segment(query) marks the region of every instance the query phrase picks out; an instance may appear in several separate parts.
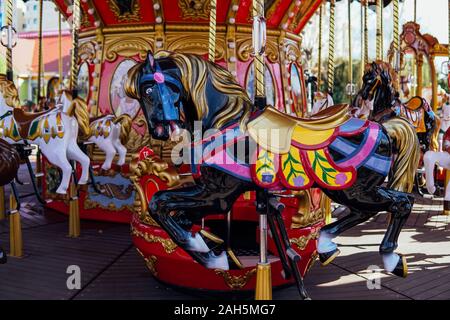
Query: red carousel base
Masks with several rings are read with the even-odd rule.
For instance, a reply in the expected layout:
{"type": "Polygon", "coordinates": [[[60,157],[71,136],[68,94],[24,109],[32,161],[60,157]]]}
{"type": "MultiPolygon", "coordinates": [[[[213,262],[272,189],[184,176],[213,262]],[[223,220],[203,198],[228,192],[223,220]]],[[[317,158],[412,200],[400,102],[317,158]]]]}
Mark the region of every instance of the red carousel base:
{"type": "MultiPolygon", "coordinates": [[[[255,290],[256,280],[256,267],[259,257],[259,241],[258,216],[254,204],[254,192],[240,197],[233,207],[231,214],[230,236],[231,248],[241,261],[245,268],[236,270],[207,269],[198,263],[182,249],[175,244],[164,230],[160,228],[147,213],[134,215],[131,222],[131,226],[133,242],[139,252],[143,257],[150,272],[160,281],[173,286],[202,291],[215,292],[236,293],[255,290]]],[[[310,226],[297,229],[292,217],[298,216],[299,200],[295,198],[283,198],[282,202],[287,206],[283,212],[283,217],[292,246],[301,256],[299,267],[301,274],[305,275],[317,257],[316,244],[320,228],[324,224],[322,219],[310,226]]],[[[268,245],[272,274],[272,287],[279,287],[294,284],[293,278],[285,280],[282,275],[282,266],[278,257],[274,241],[269,234],[268,245]]],[[[227,239],[227,215],[213,215],[204,220],[204,229],[213,233],[223,239],[227,239]]],[[[139,182],[148,201],[157,190],[165,188],[164,182],[153,176],[142,176],[139,182]]],[[[193,232],[199,231],[201,227],[200,222],[193,227],[193,232]]],[[[312,198],[318,199],[319,190],[314,190],[312,198]]],[[[316,200],[316,205],[320,206],[316,200]]]]}

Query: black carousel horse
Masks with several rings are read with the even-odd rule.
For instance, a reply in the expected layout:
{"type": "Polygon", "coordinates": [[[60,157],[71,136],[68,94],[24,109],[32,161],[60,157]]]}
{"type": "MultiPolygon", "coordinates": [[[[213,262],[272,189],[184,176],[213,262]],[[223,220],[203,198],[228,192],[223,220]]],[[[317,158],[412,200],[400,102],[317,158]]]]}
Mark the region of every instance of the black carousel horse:
{"type": "Polygon", "coordinates": [[[403,119],[390,120],[384,125],[351,117],[348,106],[340,105],[329,108],[310,119],[301,119],[285,115],[270,106],[257,112],[245,91],[228,71],[195,55],[176,53],[163,53],[156,58],[149,52],[146,60],[129,70],[126,91],[129,96],[139,100],[147,121],[150,133],[156,139],[165,140],[185,129],[194,140],[191,147],[183,150],[183,158],[190,163],[197,184],[179,189],[160,191],[154,195],[149,206],[150,213],[178,245],[188,252],[196,261],[208,268],[233,269],[234,258],[229,260],[223,247],[200,232],[194,234],[190,231],[194,221],[210,214],[227,213],[241,194],[247,191],[256,191],[258,208],[270,197],[274,197],[281,190],[299,190],[318,186],[334,201],[351,209],[348,215],[322,228],[318,243],[319,257],[323,264],[328,264],[340,252],[331,239],[383,211],[389,211],[392,216],[380,249],[386,269],[396,275],[405,277],[407,273],[406,259],[400,254],[394,253],[400,232],[412,209],[414,201],[411,191],[419,155],[418,141],[414,129],[403,119]],[[207,132],[199,138],[197,128],[207,132]],[[389,182],[386,187],[381,186],[389,174],[389,182]],[[243,152],[235,152],[241,145],[243,152]]]}
{"type": "MultiPolygon", "coordinates": [[[[17,175],[19,169],[20,163],[20,157],[14,146],[11,145],[4,140],[0,139],[0,186],[6,185],[12,182],[17,175]]],[[[3,264],[7,262],[7,257],[6,253],[0,245],[0,264],[3,264]]]]}
{"type": "Polygon", "coordinates": [[[439,120],[434,113],[426,100],[422,97],[416,96],[404,103],[399,100],[397,91],[394,86],[395,80],[397,76],[392,68],[388,63],[381,61],[376,61],[367,65],[363,77],[363,83],[361,89],[355,97],[352,104],[355,112],[364,114],[370,120],[382,123],[390,119],[398,117],[402,117],[406,119],[415,127],[420,144],[422,153],[424,153],[430,149],[434,149],[438,148],[437,138],[439,131],[439,120]],[[368,101],[372,104],[371,108],[365,108],[361,105],[368,101]]]}

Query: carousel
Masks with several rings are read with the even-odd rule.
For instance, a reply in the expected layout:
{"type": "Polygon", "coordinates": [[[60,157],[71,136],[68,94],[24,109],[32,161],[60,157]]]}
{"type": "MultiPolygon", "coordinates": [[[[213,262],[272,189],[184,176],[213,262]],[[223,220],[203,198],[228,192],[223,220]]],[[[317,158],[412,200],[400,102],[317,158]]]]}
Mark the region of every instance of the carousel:
{"type": "MultiPolygon", "coordinates": [[[[6,26],[7,74],[0,79],[1,107],[0,126],[13,163],[27,164],[36,198],[44,206],[68,216],[69,237],[80,237],[80,219],[130,224],[133,243],[153,276],[167,285],[208,293],[255,294],[256,299],[272,299],[272,289],[295,285],[301,299],[310,299],[302,280],[317,259],[326,267],[341,253],[333,238],[385,211],[392,214],[379,251],[385,270],[392,275],[406,278],[408,270],[406,257],[397,251],[399,235],[411,212],[415,200],[412,194],[419,165],[436,148],[439,125],[435,79],[431,103],[421,97],[421,90],[405,104],[396,94],[404,55],[414,51],[420,59],[443,48],[430,37],[421,36],[417,24],[409,23],[399,32],[399,0],[393,0],[394,38],[388,55],[390,62],[383,62],[382,25],[382,1],[360,1],[362,26],[361,83],[354,81],[351,44],[351,4],[348,0],[349,67],[346,94],[350,104],[333,104],[335,77],[335,0],[325,1],[252,0],[248,1],[131,0],[127,1],[55,0],[61,19],[69,21],[72,29],[71,71],[38,86],[43,88],[40,113],[27,113],[20,107],[12,73],[12,55],[15,39],[11,19],[13,0],[7,2],[8,22],[6,26]],[[316,12],[319,16],[319,59],[317,76],[306,79],[302,59],[302,31],[316,12]],[[377,59],[370,64],[368,59],[367,13],[370,7],[377,11],[377,59]],[[322,87],[322,24],[327,8],[329,20],[328,68],[324,92],[315,92],[322,87]],[[347,212],[345,216],[331,222],[331,201],[337,205],[336,213],[347,212]],[[34,149],[38,150],[35,170],[29,159],[34,149]]],[[[10,209],[0,212],[9,215],[11,223],[11,257],[22,257],[22,238],[20,224],[20,198],[20,181],[12,175],[3,185],[11,183],[10,209]]],[[[17,172],[18,166],[4,170],[17,172]]]]}

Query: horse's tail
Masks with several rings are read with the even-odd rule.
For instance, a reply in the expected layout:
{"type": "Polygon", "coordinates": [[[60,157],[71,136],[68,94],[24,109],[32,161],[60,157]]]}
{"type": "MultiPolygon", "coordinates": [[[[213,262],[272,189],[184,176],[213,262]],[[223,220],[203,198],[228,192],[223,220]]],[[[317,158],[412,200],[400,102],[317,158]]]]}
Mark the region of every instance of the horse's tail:
{"type": "Polygon", "coordinates": [[[439,135],[441,123],[441,121],[437,115],[435,113],[434,117],[434,121],[435,121],[432,131],[433,130],[431,135],[430,137],[430,141],[429,150],[434,151],[439,151],[439,135]]]}
{"type": "Polygon", "coordinates": [[[79,98],[74,98],[66,113],[69,117],[75,116],[84,139],[87,139],[91,135],[91,131],[89,118],[89,114],[88,110],[87,105],[83,99],[79,98]]]}
{"type": "Polygon", "coordinates": [[[406,119],[400,118],[393,118],[383,123],[383,126],[387,131],[389,137],[390,137],[393,147],[397,154],[391,172],[388,183],[388,188],[404,192],[411,192],[413,188],[416,172],[419,164],[420,154],[419,141],[415,130],[411,124],[406,119]]]}
{"type": "Polygon", "coordinates": [[[131,133],[132,121],[131,117],[127,114],[124,114],[114,119],[114,124],[118,124],[117,123],[121,124],[120,139],[121,143],[124,145],[128,142],[130,131],[131,133]]]}

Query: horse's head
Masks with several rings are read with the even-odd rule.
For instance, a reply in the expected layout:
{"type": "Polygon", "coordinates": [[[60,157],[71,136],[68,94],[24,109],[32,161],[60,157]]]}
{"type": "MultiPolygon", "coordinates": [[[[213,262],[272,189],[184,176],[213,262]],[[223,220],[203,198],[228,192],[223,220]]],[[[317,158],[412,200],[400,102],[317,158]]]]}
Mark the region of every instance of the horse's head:
{"type": "Polygon", "coordinates": [[[381,61],[376,61],[366,66],[363,78],[363,82],[360,90],[354,101],[354,105],[356,102],[361,108],[363,103],[367,104],[369,101],[373,106],[373,112],[375,115],[391,107],[392,102],[395,98],[395,90],[393,86],[392,87],[394,74],[389,64],[381,61]]]}
{"type": "Polygon", "coordinates": [[[154,139],[167,140],[171,133],[179,131],[183,124],[181,120],[181,115],[183,112],[183,106],[182,95],[184,91],[179,72],[175,65],[166,59],[157,61],[149,51],[146,60],[130,69],[128,73],[128,79],[125,85],[125,91],[127,95],[140,101],[143,110],[148,122],[150,132],[154,139]]]}
{"type": "Polygon", "coordinates": [[[16,87],[13,82],[7,79],[6,75],[2,74],[0,74],[0,112],[3,112],[3,110],[14,108],[19,108],[20,106],[20,101],[18,97],[18,92],[16,87]]]}
{"type": "Polygon", "coordinates": [[[148,124],[150,133],[155,139],[166,140],[174,133],[185,127],[192,135],[195,121],[200,122],[202,130],[219,129],[234,121],[239,121],[244,127],[252,109],[252,104],[246,92],[236,81],[233,75],[221,66],[211,63],[196,55],[176,53],[170,53],[157,59],[149,52],[145,61],[136,65],[128,71],[128,77],[125,87],[125,92],[129,97],[139,100],[148,124]]]}

